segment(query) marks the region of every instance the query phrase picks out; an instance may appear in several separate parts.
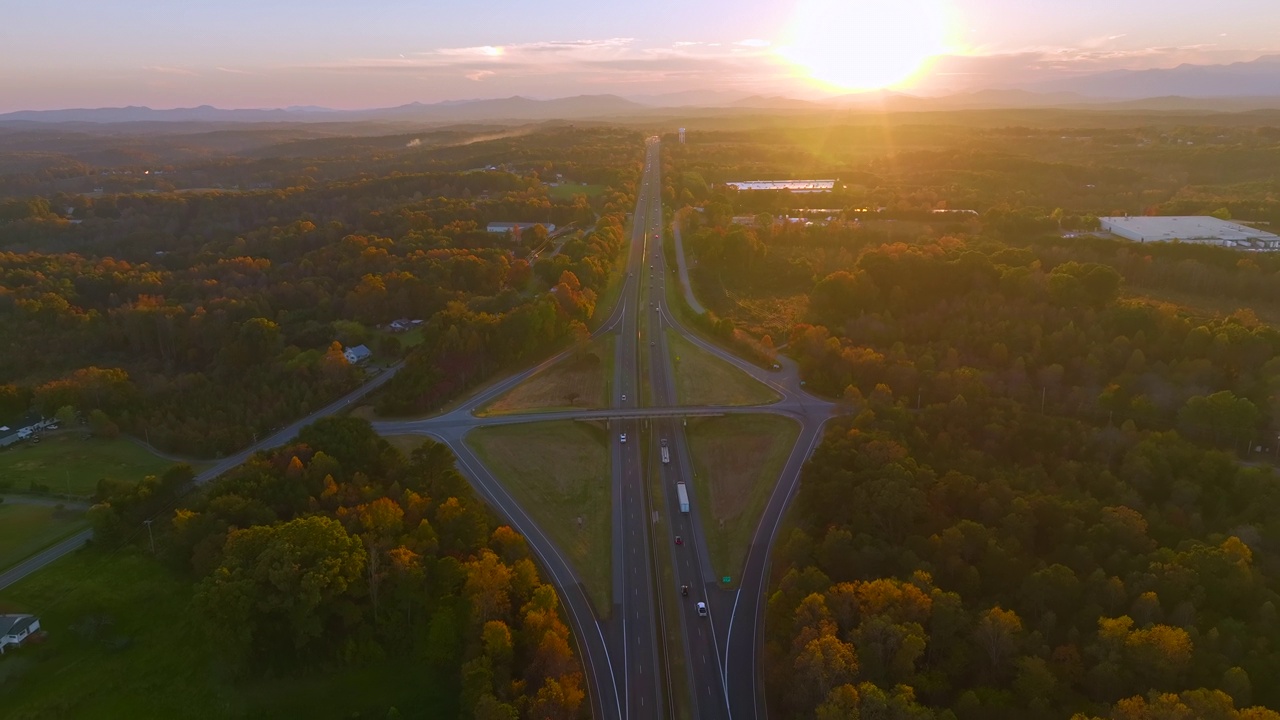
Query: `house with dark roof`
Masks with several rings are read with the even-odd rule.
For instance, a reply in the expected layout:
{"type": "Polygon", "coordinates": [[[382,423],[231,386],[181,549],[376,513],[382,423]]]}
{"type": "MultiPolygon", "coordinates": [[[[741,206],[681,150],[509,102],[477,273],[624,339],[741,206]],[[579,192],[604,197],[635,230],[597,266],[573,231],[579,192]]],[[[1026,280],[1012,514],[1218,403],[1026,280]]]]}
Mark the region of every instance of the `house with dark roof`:
{"type": "Polygon", "coordinates": [[[0,615],[0,654],[4,653],[9,646],[18,646],[32,634],[40,630],[39,619],[34,616],[25,614],[13,614],[9,615],[0,615]]]}

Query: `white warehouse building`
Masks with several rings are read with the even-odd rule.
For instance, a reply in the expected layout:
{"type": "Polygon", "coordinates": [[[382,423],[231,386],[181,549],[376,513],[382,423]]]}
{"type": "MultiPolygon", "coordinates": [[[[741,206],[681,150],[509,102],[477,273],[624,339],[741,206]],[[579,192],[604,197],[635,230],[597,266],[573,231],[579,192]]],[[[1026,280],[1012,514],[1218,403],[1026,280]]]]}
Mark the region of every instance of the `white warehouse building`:
{"type": "Polygon", "coordinates": [[[1280,236],[1240,224],[1206,216],[1126,216],[1126,217],[1099,217],[1102,229],[1118,236],[1140,243],[1178,241],[1187,243],[1208,244],[1255,250],[1280,250],[1280,236]]]}

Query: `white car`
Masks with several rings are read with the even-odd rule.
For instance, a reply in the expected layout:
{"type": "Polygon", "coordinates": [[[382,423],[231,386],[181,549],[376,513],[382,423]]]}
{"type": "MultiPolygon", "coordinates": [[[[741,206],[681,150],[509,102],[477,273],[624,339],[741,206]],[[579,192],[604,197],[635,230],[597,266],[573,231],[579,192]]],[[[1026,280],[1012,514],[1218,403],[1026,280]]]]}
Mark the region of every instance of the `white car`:
{"type": "Polygon", "coordinates": [[[627,398],[626,394],[622,394],[621,396],[621,400],[625,402],[627,398]]]}
{"type": "Polygon", "coordinates": [[[708,617],[708,610],[705,602],[698,601],[696,605],[697,614],[701,617],[708,617]]]}
{"type": "Polygon", "coordinates": [[[625,443],[627,439],[627,435],[625,433],[621,433],[620,436],[620,441],[621,443],[625,443]]]}

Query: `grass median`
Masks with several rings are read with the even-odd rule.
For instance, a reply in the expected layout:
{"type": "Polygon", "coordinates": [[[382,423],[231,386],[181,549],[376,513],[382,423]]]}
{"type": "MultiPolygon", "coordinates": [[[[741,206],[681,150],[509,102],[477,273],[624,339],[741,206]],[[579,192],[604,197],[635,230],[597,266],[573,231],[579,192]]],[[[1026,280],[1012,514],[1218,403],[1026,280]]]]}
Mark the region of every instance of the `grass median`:
{"type": "Polygon", "coordinates": [[[686,432],[695,473],[693,489],[696,495],[711,562],[718,577],[728,576],[736,580],[740,576],[748,547],[764,509],[798,437],[800,428],[796,422],[784,417],[766,414],[752,414],[689,419],[686,432]]]}
{"type": "Polygon", "coordinates": [[[673,357],[678,402],[683,405],[704,405],[743,406],[768,404],[780,400],[780,396],[774,391],[730,364],[697,347],[672,329],[668,328],[665,334],[673,357]]]}
{"type": "Polygon", "coordinates": [[[606,334],[592,340],[561,361],[535,375],[484,407],[478,415],[496,415],[533,410],[551,411],[573,409],[593,409],[607,407],[607,389],[612,379],[614,364],[614,335],[606,334]]]}
{"type": "Polygon", "coordinates": [[[584,422],[558,421],[478,428],[467,435],[466,442],[573,565],[601,615],[607,616],[611,606],[611,518],[612,488],[608,434],[601,426],[584,422]]]}
{"type": "Polygon", "coordinates": [[[95,492],[98,480],[105,478],[136,483],[148,475],[159,475],[176,463],[170,460],[157,456],[127,439],[83,438],[79,432],[69,430],[55,434],[46,434],[39,443],[24,442],[0,452],[0,490],[16,492],[27,492],[33,489],[60,494],[88,496],[95,492]]]}

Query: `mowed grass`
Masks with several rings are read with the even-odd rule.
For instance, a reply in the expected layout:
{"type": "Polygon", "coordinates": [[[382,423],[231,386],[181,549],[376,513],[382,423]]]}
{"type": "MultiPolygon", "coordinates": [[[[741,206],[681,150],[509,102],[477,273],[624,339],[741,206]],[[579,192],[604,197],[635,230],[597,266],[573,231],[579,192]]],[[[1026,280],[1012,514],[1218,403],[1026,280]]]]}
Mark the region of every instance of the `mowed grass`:
{"type": "Polygon", "coordinates": [[[764,509],[798,437],[800,428],[796,422],[784,417],[766,414],[752,414],[689,419],[686,432],[695,473],[693,488],[701,515],[701,523],[706,535],[711,562],[717,577],[730,576],[736,582],[743,569],[746,552],[764,509]]]}
{"type": "Polygon", "coordinates": [[[82,511],[70,510],[59,511],[50,505],[23,504],[10,501],[0,504],[0,570],[6,569],[27,557],[86,526],[87,522],[82,511]]]}
{"type": "Polygon", "coordinates": [[[570,183],[566,183],[554,186],[547,186],[549,199],[568,200],[577,195],[584,195],[589,198],[594,198],[599,196],[605,191],[605,186],[592,184],[584,185],[570,183]]]}
{"type": "Polygon", "coordinates": [[[566,557],[580,576],[599,614],[607,616],[611,606],[611,519],[612,489],[608,433],[598,425],[570,420],[478,428],[467,435],[466,442],[566,557]]]}
{"type": "Polygon", "coordinates": [[[760,383],[737,368],[697,347],[668,327],[666,334],[669,347],[673,355],[677,395],[677,401],[683,405],[709,405],[738,406],[767,404],[779,401],[781,397],[770,388],[760,383]]]}
{"type": "Polygon", "coordinates": [[[125,718],[182,718],[190,720],[292,718],[386,718],[389,707],[396,706],[407,717],[456,717],[459,712],[446,679],[437,677],[419,663],[388,660],[360,668],[314,669],[283,676],[237,676],[217,660],[198,616],[190,608],[195,586],[191,580],[179,576],[147,554],[130,550],[114,553],[92,548],[67,556],[0,594],[0,612],[28,612],[39,616],[46,642],[27,645],[0,658],[0,694],[5,718],[73,718],[89,720],[125,718]]]}
{"type": "Polygon", "coordinates": [[[607,389],[612,378],[614,363],[614,335],[602,335],[554,365],[535,375],[492,402],[477,414],[484,415],[495,415],[532,410],[593,409],[607,407],[607,389]]]}
{"type": "Polygon", "coordinates": [[[7,481],[12,481],[11,492],[27,492],[33,483],[48,486],[51,492],[85,496],[93,495],[100,478],[136,482],[149,475],[159,475],[176,463],[155,455],[126,439],[83,438],[79,432],[73,431],[45,435],[39,444],[25,442],[0,451],[0,487],[7,481]]]}

